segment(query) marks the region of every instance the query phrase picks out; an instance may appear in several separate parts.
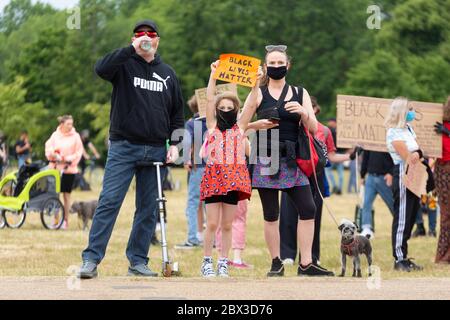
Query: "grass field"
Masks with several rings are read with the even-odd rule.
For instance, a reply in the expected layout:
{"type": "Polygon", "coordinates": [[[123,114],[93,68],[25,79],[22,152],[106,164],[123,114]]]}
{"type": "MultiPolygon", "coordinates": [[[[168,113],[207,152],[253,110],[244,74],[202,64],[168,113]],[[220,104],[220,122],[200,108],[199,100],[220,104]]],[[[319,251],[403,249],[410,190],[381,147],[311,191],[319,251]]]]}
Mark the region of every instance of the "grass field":
{"type": "MultiPolygon", "coordinates": [[[[0,277],[39,276],[67,276],[67,269],[71,266],[80,264],[81,260],[80,256],[87,243],[88,233],[80,230],[77,217],[71,214],[69,229],[65,231],[49,231],[44,229],[40,222],[38,214],[30,214],[21,230],[0,229],[0,277]]],[[[381,272],[380,276],[384,279],[420,277],[450,277],[450,265],[438,265],[433,262],[437,244],[437,239],[428,237],[410,240],[410,256],[415,258],[417,263],[424,266],[424,272],[404,274],[393,271],[393,262],[390,237],[392,217],[383,203],[378,197],[375,204],[376,218],[376,237],[372,243],[374,250],[374,264],[380,268],[381,272]]],[[[186,183],[186,172],[180,168],[172,171],[174,179],[180,181],[181,187],[179,191],[167,192],[168,204],[168,236],[171,259],[179,262],[183,277],[198,277],[202,254],[202,248],[191,251],[174,250],[173,246],[184,241],[186,236],[186,228],[185,209],[187,192],[186,183]]],[[[253,270],[241,270],[231,269],[231,276],[237,278],[264,279],[269,267],[270,258],[265,243],[263,233],[263,221],[261,207],[257,192],[254,192],[249,206],[247,236],[247,247],[243,254],[244,260],[255,266],[253,270]]],[[[128,262],[125,256],[125,251],[131,227],[134,210],[134,193],[130,191],[125,200],[112,236],[105,259],[99,268],[99,272],[102,277],[111,276],[124,276],[127,272],[128,262]]],[[[336,273],[340,271],[339,232],[324,208],[322,232],[322,264],[336,273]]],[[[333,196],[326,201],[338,220],[345,217],[353,220],[354,208],[357,200],[355,195],[344,194],[343,196],[333,196]]],[[[161,270],[161,251],[159,247],[152,247],[150,251],[150,267],[155,270],[161,270]]],[[[89,192],[74,191],[72,200],[88,200],[97,198],[99,190],[89,192]]],[[[287,268],[286,277],[296,277],[296,268],[287,268]]],[[[363,260],[363,276],[367,275],[365,258],[363,260]]],[[[351,273],[351,262],[348,261],[347,274],[351,273]]]]}

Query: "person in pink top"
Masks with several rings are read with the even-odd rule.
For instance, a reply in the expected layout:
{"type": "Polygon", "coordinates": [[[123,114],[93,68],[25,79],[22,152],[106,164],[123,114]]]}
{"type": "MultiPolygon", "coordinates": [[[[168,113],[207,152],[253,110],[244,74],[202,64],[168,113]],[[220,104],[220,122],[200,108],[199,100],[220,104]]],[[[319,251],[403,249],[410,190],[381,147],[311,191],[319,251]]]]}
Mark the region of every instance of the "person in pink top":
{"type": "Polygon", "coordinates": [[[71,115],[65,115],[58,118],[59,124],[56,130],[46,142],[45,145],[45,154],[50,163],[50,168],[55,168],[63,172],[61,182],[61,190],[64,200],[65,220],[62,226],[62,229],[67,229],[68,225],[68,215],[70,207],[70,196],[75,176],[78,172],[78,165],[83,153],[83,144],[80,136],[73,126],[73,119],[71,115]]]}

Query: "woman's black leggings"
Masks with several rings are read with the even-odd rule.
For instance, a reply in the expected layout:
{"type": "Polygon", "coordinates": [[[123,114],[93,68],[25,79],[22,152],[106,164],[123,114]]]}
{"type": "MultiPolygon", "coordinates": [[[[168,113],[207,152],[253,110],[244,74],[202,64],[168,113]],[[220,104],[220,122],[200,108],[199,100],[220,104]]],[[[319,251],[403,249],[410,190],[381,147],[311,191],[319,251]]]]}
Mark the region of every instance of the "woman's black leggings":
{"type": "MultiPolygon", "coordinates": [[[[298,186],[284,190],[291,199],[297,210],[300,220],[309,220],[314,219],[316,209],[310,186],[306,185],[307,186],[298,186]]],[[[258,188],[258,190],[263,208],[264,220],[268,222],[274,222],[278,220],[280,211],[279,195],[280,191],[279,189],[258,188]]]]}

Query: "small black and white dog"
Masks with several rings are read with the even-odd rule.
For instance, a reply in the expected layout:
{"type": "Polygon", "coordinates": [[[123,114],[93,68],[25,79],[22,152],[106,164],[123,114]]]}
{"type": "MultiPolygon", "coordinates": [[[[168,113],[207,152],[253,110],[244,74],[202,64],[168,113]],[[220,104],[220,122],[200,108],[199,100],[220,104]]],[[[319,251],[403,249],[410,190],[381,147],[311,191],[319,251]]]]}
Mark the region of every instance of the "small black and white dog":
{"type": "Polygon", "coordinates": [[[77,201],[72,204],[70,211],[70,213],[76,213],[78,214],[78,218],[82,220],[83,225],[82,229],[87,231],[88,227],[88,224],[89,220],[92,220],[96,209],[98,204],[98,200],[93,200],[91,201],[77,201]]]}
{"type": "Polygon", "coordinates": [[[342,268],[341,277],[345,277],[346,265],[346,255],[353,257],[353,277],[362,277],[361,270],[361,266],[360,255],[365,254],[368,262],[369,276],[371,276],[372,254],[372,248],[369,239],[361,235],[357,234],[357,227],[354,223],[347,219],[343,219],[340,224],[339,229],[341,232],[341,247],[340,245],[342,268]]]}

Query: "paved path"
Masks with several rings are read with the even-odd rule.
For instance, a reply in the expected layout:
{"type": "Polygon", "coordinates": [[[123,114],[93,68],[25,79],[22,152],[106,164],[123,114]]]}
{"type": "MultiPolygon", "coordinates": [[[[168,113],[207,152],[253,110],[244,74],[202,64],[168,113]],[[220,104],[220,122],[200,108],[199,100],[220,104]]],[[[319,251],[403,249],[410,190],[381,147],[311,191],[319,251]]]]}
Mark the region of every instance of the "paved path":
{"type": "Polygon", "coordinates": [[[382,280],[378,290],[376,282],[369,282],[365,279],[339,278],[315,279],[294,277],[290,278],[258,280],[246,279],[219,279],[209,280],[193,278],[185,279],[181,278],[161,279],[139,279],[120,277],[102,278],[79,282],[77,278],[54,277],[2,277],[0,281],[0,299],[135,299],[139,300],[160,299],[221,299],[235,300],[244,299],[322,299],[350,299],[354,300],[363,299],[450,299],[450,279],[444,278],[398,279],[382,280]]]}

